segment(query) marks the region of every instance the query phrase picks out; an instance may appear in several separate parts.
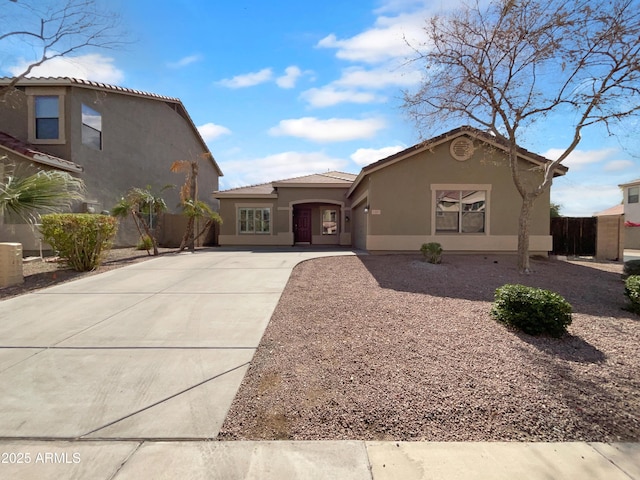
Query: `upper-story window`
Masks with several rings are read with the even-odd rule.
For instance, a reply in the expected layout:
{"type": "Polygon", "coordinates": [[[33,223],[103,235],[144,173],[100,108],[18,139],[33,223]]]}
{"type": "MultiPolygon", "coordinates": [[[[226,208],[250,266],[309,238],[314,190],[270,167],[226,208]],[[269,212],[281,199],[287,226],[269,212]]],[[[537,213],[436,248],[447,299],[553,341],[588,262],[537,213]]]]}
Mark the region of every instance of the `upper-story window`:
{"type": "Polygon", "coordinates": [[[35,144],[54,145],[61,145],[66,143],[65,124],[65,89],[56,87],[27,87],[25,90],[28,102],[28,141],[35,144]]]}
{"type": "Polygon", "coordinates": [[[35,138],[38,140],[47,140],[52,139],[56,140],[60,138],[59,98],[58,96],[45,96],[35,96],[35,138]]]}
{"type": "Polygon", "coordinates": [[[102,150],[102,115],[96,111],[84,104],[82,104],[82,143],[87,146],[91,147],[98,150],[102,150]]]}
{"type": "Polygon", "coordinates": [[[632,203],[639,203],[640,199],[640,186],[636,186],[634,187],[630,187],[628,188],[628,192],[627,203],[631,204],[632,203]]]}

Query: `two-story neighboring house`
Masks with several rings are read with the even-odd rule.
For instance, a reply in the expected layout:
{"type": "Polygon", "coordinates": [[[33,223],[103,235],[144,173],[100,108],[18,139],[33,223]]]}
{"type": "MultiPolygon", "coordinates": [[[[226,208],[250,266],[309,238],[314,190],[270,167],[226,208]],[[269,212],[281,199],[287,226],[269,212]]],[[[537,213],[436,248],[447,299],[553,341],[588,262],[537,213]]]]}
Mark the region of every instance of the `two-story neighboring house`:
{"type": "MultiPolygon", "coordinates": [[[[16,88],[0,105],[0,157],[6,156],[11,163],[28,162],[39,168],[56,168],[68,171],[82,178],[87,188],[86,201],[76,207],[77,211],[101,212],[110,210],[130,188],[151,186],[157,194],[166,184],[178,187],[161,192],[171,212],[177,212],[179,201],[179,186],[184,183],[184,175],[170,172],[170,166],[175,160],[200,160],[198,179],[201,191],[216,191],[222,173],[180,99],[90,81],[70,78],[28,78],[20,81],[16,88]]],[[[29,240],[33,235],[26,225],[5,225],[0,226],[0,241],[20,241],[27,251],[35,246],[29,240]]],[[[135,244],[139,235],[132,231],[122,231],[117,239],[120,244],[135,244]]],[[[202,200],[217,208],[217,201],[209,197],[202,200]]],[[[0,86],[8,84],[9,78],[0,79],[0,86]]]]}
{"type": "Polygon", "coordinates": [[[619,185],[623,191],[623,199],[625,226],[625,248],[632,249],[640,249],[640,179],[638,179],[627,183],[619,185]]]}

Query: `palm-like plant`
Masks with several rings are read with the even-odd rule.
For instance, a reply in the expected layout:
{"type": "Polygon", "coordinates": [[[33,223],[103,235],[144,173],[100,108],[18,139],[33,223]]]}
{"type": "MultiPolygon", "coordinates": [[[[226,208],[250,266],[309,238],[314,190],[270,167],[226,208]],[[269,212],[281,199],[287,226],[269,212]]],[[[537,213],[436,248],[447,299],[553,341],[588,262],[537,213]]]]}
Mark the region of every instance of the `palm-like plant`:
{"type": "MultiPolygon", "coordinates": [[[[181,187],[180,194],[181,206],[183,210],[183,214],[188,218],[187,227],[179,249],[181,251],[188,247],[191,251],[195,249],[195,240],[203,234],[211,226],[213,222],[222,223],[222,218],[205,203],[198,200],[197,176],[198,174],[198,161],[179,160],[174,162],[171,166],[171,171],[175,173],[182,172],[186,173],[185,184],[181,187]],[[206,218],[207,220],[202,230],[196,236],[195,229],[196,221],[202,218],[206,218]]],[[[210,158],[210,153],[202,153],[201,158],[210,158]]]]}
{"type": "Polygon", "coordinates": [[[73,202],[82,199],[85,191],[84,182],[66,172],[58,171],[38,171],[34,173],[23,171],[10,164],[0,184],[0,214],[10,213],[31,224],[37,223],[40,213],[53,213],[70,209],[73,202]]]}
{"type": "Polygon", "coordinates": [[[145,218],[145,216],[159,215],[168,209],[166,203],[159,195],[154,195],[149,185],[145,189],[136,187],[130,189],[111,210],[112,215],[116,217],[123,218],[131,215],[141,237],[146,235],[152,240],[153,255],[158,255],[158,244],[150,224],[145,218]]]}
{"type": "MultiPolygon", "coordinates": [[[[220,224],[222,223],[222,219],[218,213],[214,211],[209,205],[202,201],[196,200],[197,201],[189,200],[182,201],[183,213],[190,221],[194,222],[201,219],[206,219],[206,221],[200,232],[194,235],[193,242],[205,233],[214,222],[220,224]]],[[[185,247],[182,244],[181,249],[185,247]]]]}

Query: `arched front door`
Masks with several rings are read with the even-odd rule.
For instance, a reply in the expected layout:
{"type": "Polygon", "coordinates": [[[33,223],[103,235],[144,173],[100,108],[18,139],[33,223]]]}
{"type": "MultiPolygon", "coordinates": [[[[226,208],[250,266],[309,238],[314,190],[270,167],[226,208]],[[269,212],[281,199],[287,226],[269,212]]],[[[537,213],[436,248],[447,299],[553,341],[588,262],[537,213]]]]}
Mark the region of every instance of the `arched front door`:
{"type": "Polygon", "coordinates": [[[293,220],[294,242],[297,243],[311,243],[312,235],[312,212],[311,208],[305,207],[295,207],[293,214],[293,220]]]}

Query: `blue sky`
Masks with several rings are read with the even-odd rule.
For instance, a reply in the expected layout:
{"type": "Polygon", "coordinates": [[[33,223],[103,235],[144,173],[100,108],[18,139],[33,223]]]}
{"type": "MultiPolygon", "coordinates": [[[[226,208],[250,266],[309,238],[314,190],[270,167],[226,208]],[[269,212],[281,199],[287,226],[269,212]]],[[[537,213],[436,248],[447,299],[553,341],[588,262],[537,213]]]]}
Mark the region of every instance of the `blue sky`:
{"type": "MultiPolygon", "coordinates": [[[[74,58],[50,62],[34,72],[33,76],[74,76],[180,98],[191,115],[225,174],[221,179],[221,189],[330,170],[357,173],[361,167],[419,142],[420,134],[401,109],[402,90],[415,88],[421,77],[416,63],[406,63],[412,54],[404,39],[415,45],[423,41],[422,26],[427,17],[453,5],[455,0],[356,0],[349,2],[330,0],[319,2],[244,0],[108,0],[108,9],[119,12],[131,42],[119,50],[86,50],[74,58]]],[[[619,136],[610,138],[603,129],[593,128],[584,132],[582,143],[565,164],[571,168],[565,177],[554,182],[551,200],[560,204],[564,215],[586,216],[621,202],[621,193],[617,185],[640,177],[640,163],[637,121],[629,123],[619,136]]],[[[521,142],[524,147],[551,158],[570,143],[567,119],[557,118],[528,132],[521,142]]],[[[0,52],[2,74],[9,75],[18,69],[26,54],[0,52]]],[[[422,132],[428,138],[458,125],[446,125],[440,131],[422,132]]]]}

